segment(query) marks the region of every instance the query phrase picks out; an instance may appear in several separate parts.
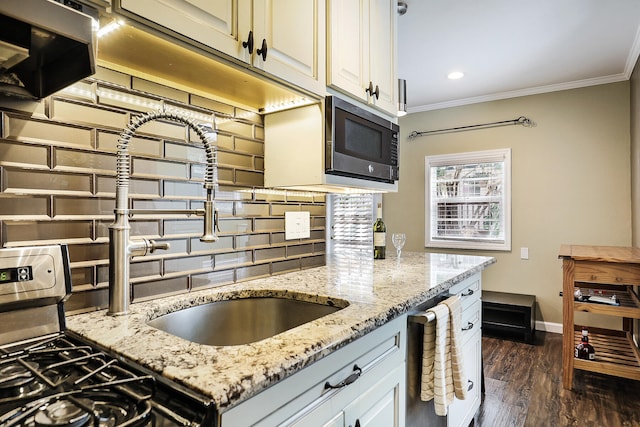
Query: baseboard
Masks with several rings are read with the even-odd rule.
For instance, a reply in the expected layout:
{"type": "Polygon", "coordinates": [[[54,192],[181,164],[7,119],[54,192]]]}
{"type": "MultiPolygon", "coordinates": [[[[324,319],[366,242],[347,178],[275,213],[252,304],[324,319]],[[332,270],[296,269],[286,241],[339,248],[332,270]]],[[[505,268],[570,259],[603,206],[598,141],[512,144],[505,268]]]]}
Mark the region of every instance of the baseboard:
{"type": "Polygon", "coordinates": [[[543,331],[553,333],[557,333],[562,334],[563,326],[561,323],[555,323],[549,322],[537,321],[535,322],[536,330],[541,331],[543,331]]]}

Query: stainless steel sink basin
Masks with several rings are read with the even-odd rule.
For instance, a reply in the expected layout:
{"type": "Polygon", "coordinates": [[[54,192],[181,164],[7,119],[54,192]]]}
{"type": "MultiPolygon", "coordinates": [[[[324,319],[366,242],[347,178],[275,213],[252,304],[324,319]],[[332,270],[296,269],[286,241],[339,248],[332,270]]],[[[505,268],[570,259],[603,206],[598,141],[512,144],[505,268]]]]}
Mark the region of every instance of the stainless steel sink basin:
{"type": "Polygon", "coordinates": [[[316,303],[278,297],[253,297],[218,301],[184,309],[161,316],[148,322],[148,325],[190,341],[202,344],[218,346],[227,346],[251,343],[274,336],[280,333],[337,311],[349,304],[345,301],[340,301],[339,306],[316,303]]]}

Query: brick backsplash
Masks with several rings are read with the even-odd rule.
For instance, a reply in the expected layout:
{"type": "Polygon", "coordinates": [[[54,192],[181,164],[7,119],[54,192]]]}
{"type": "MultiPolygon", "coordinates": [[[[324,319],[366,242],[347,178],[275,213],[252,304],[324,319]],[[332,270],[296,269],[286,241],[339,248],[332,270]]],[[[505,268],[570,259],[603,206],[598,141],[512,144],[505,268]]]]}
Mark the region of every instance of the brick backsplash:
{"type": "MultiPolygon", "coordinates": [[[[264,147],[262,117],[234,106],[103,68],[93,76],[39,102],[8,97],[0,98],[0,238],[3,247],[57,244],[68,244],[74,293],[65,305],[68,313],[106,308],[108,301],[108,228],[112,220],[115,203],[116,147],[119,133],[129,122],[132,115],[164,107],[217,116],[220,190],[215,194],[220,218],[220,240],[213,244],[201,243],[202,218],[180,214],[133,216],[131,235],[169,242],[170,249],[134,259],[131,269],[133,302],[229,284],[255,278],[323,265],[325,261],[325,197],[320,194],[289,192],[254,192],[263,187],[264,147]],[[311,238],[287,241],[284,237],[284,211],[309,211],[311,216],[311,238]]],[[[130,183],[130,207],[142,209],[187,209],[201,207],[203,198],[204,150],[190,142],[198,138],[183,125],[159,121],[145,124],[131,141],[132,176],[130,183]]]]}

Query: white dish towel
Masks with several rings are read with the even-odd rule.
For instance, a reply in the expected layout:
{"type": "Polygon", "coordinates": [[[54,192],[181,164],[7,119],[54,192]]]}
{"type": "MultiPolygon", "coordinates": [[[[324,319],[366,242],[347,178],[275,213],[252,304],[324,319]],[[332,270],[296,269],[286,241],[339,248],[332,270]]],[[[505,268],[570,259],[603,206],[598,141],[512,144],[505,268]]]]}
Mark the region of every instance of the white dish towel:
{"type": "Polygon", "coordinates": [[[427,323],[424,328],[423,349],[423,360],[421,384],[421,400],[426,401],[434,399],[435,413],[440,416],[446,416],[448,405],[452,403],[455,397],[462,400],[466,398],[466,385],[464,379],[464,371],[460,339],[461,309],[460,296],[453,296],[428,310],[435,315],[435,320],[427,323]]]}

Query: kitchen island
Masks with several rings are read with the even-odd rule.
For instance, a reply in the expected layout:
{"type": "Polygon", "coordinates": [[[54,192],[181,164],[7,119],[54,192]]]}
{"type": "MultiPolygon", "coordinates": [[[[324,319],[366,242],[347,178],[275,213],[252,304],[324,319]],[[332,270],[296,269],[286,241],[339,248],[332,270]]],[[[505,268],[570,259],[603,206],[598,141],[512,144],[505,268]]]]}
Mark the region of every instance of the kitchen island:
{"type": "Polygon", "coordinates": [[[451,287],[476,274],[495,262],[495,257],[403,252],[401,259],[374,260],[353,255],[328,256],[326,266],[183,294],[131,305],[130,315],[112,317],[101,311],[67,317],[67,329],[91,341],[209,398],[221,413],[245,401],[271,386],[322,359],[413,309],[422,303],[446,291],[451,287]],[[336,312],[255,343],[233,346],[208,346],[190,342],[147,325],[149,320],[180,309],[230,298],[254,297],[276,296],[330,304],[336,301],[348,301],[348,306],[336,312]]]}

